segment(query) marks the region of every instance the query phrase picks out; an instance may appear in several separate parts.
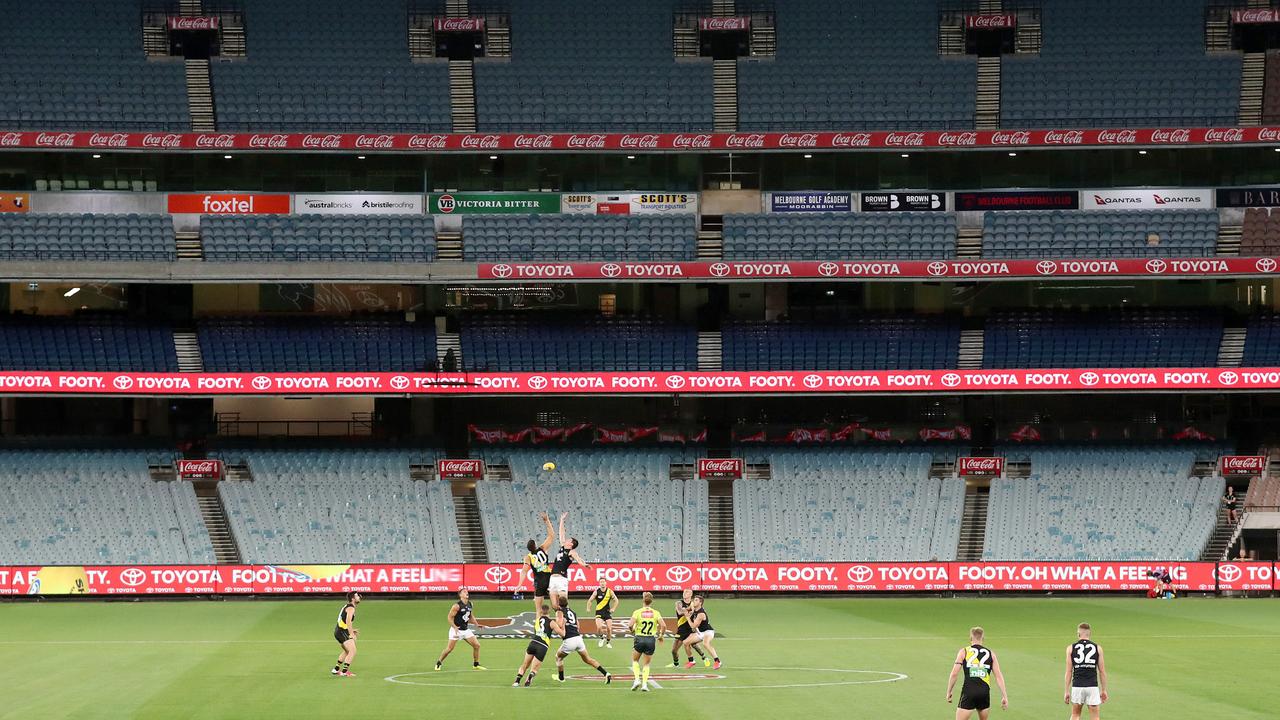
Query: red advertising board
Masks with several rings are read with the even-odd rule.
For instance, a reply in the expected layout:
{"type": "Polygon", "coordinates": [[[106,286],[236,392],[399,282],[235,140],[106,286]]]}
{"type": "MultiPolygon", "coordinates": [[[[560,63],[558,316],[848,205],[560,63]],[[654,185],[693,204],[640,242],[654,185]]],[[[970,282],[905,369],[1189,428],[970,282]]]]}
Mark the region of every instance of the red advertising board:
{"type": "Polygon", "coordinates": [[[168,194],[167,199],[167,212],[177,214],[231,215],[242,214],[288,214],[291,210],[291,200],[288,194],[230,193],[195,194],[168,194]]]}
{"type": "Polygon", "coordinates": [[[1238,9],[1232,11],[1232,22],[1235,24],[1267,24],[1280,22],[1280,9],[1272,8],[1252,8],[1250,9],[1238,9]]]}
{"type": "Polygon", "coordinates": [[[1226,476],[1259,476],[1266,470],[1267,457],[1263,456],[1233,456],[1221,456],[1219,464],[1220,474],[1226,476]]]}
{"type": "Polygon", "coordinates": [[[437,459],[437,478],[446,479],[472,479],[476,480],[483,479],[485,470],[485,465],[482,459],[467,458],[469,459],[437,459]]]}
{"type": "Polygon", "coordinates": [[[219,459],[182,459],[177,461],[176,468],[177,476],[183,480],[210,479],[220,479],[223,475],[223,462],[219,459]]]}
{"type": "Polygon", "coordinates": [[[999,29],[1011,29],[1016,27],[1016,15],[1012,14],[977,14],[965,16],[965,28],[978,30],[999,29]]]}
{"type": "Polygon", "coordinates": [[[217,16],[170,16],[168,19],[168,28],[172,31],[201,31],[218,30],[220,23],[220,18],[217,16]]]}
{"type": "MultiPolygon", "coordinates": [[[[602,579],[620,592],[673,592],[689,587],[712,592],[1033,592],[1060,591],[1143,592],[1153,586],[1148,571],[1166,567],[1180,589],[1194,592],[1274,590],[1275,570],[1272,562],[1032,562],[628,563],[598,563],[586,568],[575,565],[569,569],[570,592],[590,592],[602,579]]],[[[0,567],[0,595],[75,595],[288,594],[360,592],[383,593],[449,593],[465,587],[474,591],[500,593],[532,589],[531,580],[520,577],[520,564],[317,564],[214,566],[42,566],[0,567]]]]}
{"type": "Polygon", "coordinates": [[[877,260],[778,261],[604,262],[567,262],[483,263],[477,265],[477,279],[486,280],[545,282],[549,280],[653,280],[667,282],[683,280],[749,280],[799,278],[845,279],[960,279],[989,280],[1029,278],[1088,277],[1146,277],[1271,276],[1280,271],[1280,257],[1215,257],[1211,258],[1158,258],[1002,260],[998,259],[913,261],[877,260]]]}
{"type": "Polygon", "coordinates": [[[742,458],[699,458],[697,462],[697,475],[700,479],[711,478],[742,478],[744,465],[742,458]]]}
{"type": "Polygon", "coordinates": [[[703,17],[699,19],[699,28],[701,32],[728,31],[744,31],[749,29],[751,20],[750,16],[739,16],[735,17],[703,17]]]}
{"type": "Polygon", "coordinates": [[[989,392],[1090,391],[1280,390],[1280,368],[1090,368],[1074,369],[803,371],[487,373],[156,373],[0,371],[0,395],[265,396],[304,393],[310,395],[588,395],[845,394],[892,394],[989,392]]]}
{"type": "Polygon", "coordinates": [[[482,32],[485,28],[485,18],[481,17],[465,17],[459,18],[437,17],[433,21],[433,25],[435,32],[482,32]]]}
{"type": "Polygon", "coordinates": [[[570,150],[581,151],[687,151],[694,152],[794,150],[843,150],[980,148],[1095,147],[1196,146],[1271,144],[1280,143],[1280,126],[1187,128],[907,131],[680,133],[484,133],[462,134],[440,133],[231,133],[0,131],[0,149],[90,149],[90,137],[118,136],[117,148],[163,151],[211,149],[325,151],[356,150],[466,152],[570,150]]]}
{"type": "Polygon", "coordinates": [[[1004,472],[1005,457],[958,457],[956,464],[957,474],[962,477],[971,476],[1001,476],[1004,472]]]}

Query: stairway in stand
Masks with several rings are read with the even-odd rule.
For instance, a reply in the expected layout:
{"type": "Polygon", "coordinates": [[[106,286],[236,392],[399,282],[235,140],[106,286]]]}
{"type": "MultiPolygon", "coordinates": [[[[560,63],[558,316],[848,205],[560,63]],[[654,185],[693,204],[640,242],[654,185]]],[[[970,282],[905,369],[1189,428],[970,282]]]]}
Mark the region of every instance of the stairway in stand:
{"type": "Polygon", "coordinates": [[[995,129],[999,127],[1001,114],[1001,55],[979,57],[977,63],[977,85],[975,123],[976,130],[995,129]]]}
{"type": "Polygon", "coordinates": [[[709,534],[708,557],[711,562],[736,562],[736,543],[734,529],[734,502],[732,489],[733,479],[708,479],[709,523],[709,534]]]}
{"type": "Polygon", "coordinates": [[[183,231],[175,233],[175,240],[176,256],[178,260],[193,260],[198,261],[203,260],[203,248],[201,236],[198,231],[183,231]]]}
{"type": "Polygon", "coordinates": [[[193,132],[212,132],[216,130],[215,112],[208,59],[185,59],[186,84],[189,112],[191,120],[191,128],[193,132]]]}
{"type": "Polygon", "coordinates": [[[713,63],[713,127],[716,132],[733,132],[737,130],[738,122],[738,100],[737,59],[715,59],[713,63]]]}
{"type": "Polygon", "coordinates": [[[196,332],[188,330],[173,330],[173,336],[179,371],[183,373],[203,373],[204,369],[202,354],[196,332]]]}
{"type": "Polygon", "coordinates": [[[465,60],[449,60],[449,69],[450,95],[453,133],[476,133],[477,123],[474,72],[474,64],[471,59],[465,60]]]}
{"type": "Polygon", "coordinates": [[[1229,549],[1236,536],[1237,524],[1229,522],[1226,510],[1220,507],[1214,528],[1199,559],[1208,562],[1213,562],[1225,560],[1229,549]]]}
{"type": "Polygon", "coordinates": [[[1266,60],[1265,53],[1259,52],[1244,53],[1243,57],[1239,104],[1238,111],[1238,120],[1240,125],[1257,125],[1261,123],[1264,91],[1266,76],[1265,70],[1266,60]]]}
{"type": "Polygon", "coordinates": [[[460,334],[452,332],[441,332],[437,334],[437,366],[443,371],[445,368],[446,359],[451,349],[453,351],[454,367],[454,371],[463,366],[463,362],[462,347],[460,341],[460,334]]]}
{"type": "Polygon", "coordinates": [[[1247,327],[1224,327],[1217,358],[1217,367],[1241,367],[1247,338],[1247,327]]]}
{"type": "Polygon", "coordinates": [[[217,489],[218,481],[198,481],[193,484],[199,509],[212,543],[217,564],[241,564],[241,556],[228,524],[224,507],[217,489]]]}
{"type": "Polygon", "coordinates": [[[703,372],[718,372],[722,370],[722,335],[720,331],[699,331],[697,339],[697,370],[703,372]]]}
{"type": "Polygon", "coordinates": [[[959,342],[957,369],[973,370],[982,368],[985,348],[985,334],[982,328],[966,329],[961,331],[959,342]]]}
{"type": "Polygon", "coordinates": [[[966,489],[962,522],[957,550],[957,559],[963,561],[976,561],[981,559],[985,543],[986,524],[989,507],[989,487],[981,487],[971,486],[966,489]]]}
{"type": "Polygon", "coordinates": [[[489,561],[474,483],[467,484],[455,482],[452,486],[455,508],[455,513],[462,547],[463,559],[465,563],[484,563],[489,561]]]}

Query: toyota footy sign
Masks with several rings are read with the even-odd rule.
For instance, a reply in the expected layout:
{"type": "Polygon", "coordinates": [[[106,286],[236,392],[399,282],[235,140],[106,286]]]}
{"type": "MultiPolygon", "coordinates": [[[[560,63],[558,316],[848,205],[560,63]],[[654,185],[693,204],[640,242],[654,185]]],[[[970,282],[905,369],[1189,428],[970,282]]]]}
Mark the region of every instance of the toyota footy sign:
{"type": "Polygon", "coordinates": [[[468,479],[477,480],[484,479],[485,465],[483,459],[470,459],[438,459],[436,465],[437,477],[441,479],[468,479]]]}
{"type": "Polygon", "coordinates": [[[743,475],[744,464],[742,458],[699,458],[697,464],[697,475],[699,479],[714,478],[729,478],[740,479],[743,475]]]}
{"type": "Polygon", "coordinates": [[[976,476],[993,477],[1002,476],[1004,472],[1005,458],[1001,457],[958,457],[956,464],[957,474],[962,477],[976,476]]]}
{"type": "Polygon", "coordinates": [[[1244,456],[1233,455],[1220,457],[1220,474],[1224,476],[1260,476],[1266,471],[1267,458],[1263,456],[1244,456]]]}
{"type": "Polygon", "coordinates": [[[223,461],[219,459],[183,459],[176,462],[176,473],[179,479],[184,480],[211,479],[220,479],[223,475],[223,461]]]}

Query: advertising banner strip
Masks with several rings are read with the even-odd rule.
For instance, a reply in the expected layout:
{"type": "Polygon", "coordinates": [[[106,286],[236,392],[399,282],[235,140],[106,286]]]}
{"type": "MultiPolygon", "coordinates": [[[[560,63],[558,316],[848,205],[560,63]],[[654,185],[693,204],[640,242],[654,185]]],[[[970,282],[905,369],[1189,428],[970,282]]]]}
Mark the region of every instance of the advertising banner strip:
{"type": "MultiPolygon", "coordinates": [[[[1086,562],[1032,561],[1026,562],[634,563],[598,563],[585,570],[575,564],[569,571],[570,592],[589,592],[603,580],[619,592],[676,592],[687,587],[716,592],[945,592],[949,591],[1032,592],[1059,591],[1144,592],[1154,584],[1147,573],[1156,568],[1168,569],[1178,589],[1195,592],[1275,590],[1275,565],[1270,562],[1086,562]]],[[[521,564],[300,564],[296,565],[30,566],[0,566],[0,595],[19,596],[52,595],[158,595],[344,593],[352,590],[370,593],[451,593],[465,587],[473,591],[503,593],[532,587],[529,579],[520,577],[521,564]]]]}
{"type": "Polygon", "coordinates": [[[786,261],[778,260],[654,262],[538,262],[482,263],[477,265],[477,279],[502,281],[595,280],[721,280],[798,278],[849,279],[947,279],[982,280],[1073,277],[1178,277],[1193,278],[1206,276],[1237,277],[1276,275],[1280,267],[1280,257],[1211,257],[1204,258],[1027,259],[1019,260],[980,259],[968,260],[838,260],[786,261]]]}
{"type": "Polygon", "coordinates": [[[1001,29],[1011,29],[1016,27],[1017,16],[1014,14],[974,14],[965,16],[965,28],[978,30],[1001,29]]]}
{"type": "Polygon", "coordinates": [[[1228,368],[1031,369],[847,371],[599,372],[533,373],[522,372],[424,373],[157,373],[0,371],[0,395],[243,396],[306,395],[508,395],[615,394],[619,395],[720,394],[870,394],[1067,391],[1103,392],[1107,391],[1280,390],[1280,368],[1228,368]]]}
{"type": "Polygon", "coordinates": [[[959,211],[1015,210],[1074,210],[1079,208],[1079,191],[1051,191],[1040,191],[955,192],[955,209],[959,211]]]}
{"type": "Polygon", "coordinates": [[[1187,128],[914,131],[675,133],[484,133],[462,134],[440,133],[227,133],[48,131],[0,131],[0,149],[118,149],[168,151],[287,150],[329,152],[349,150],[431,152],[556,151],[699,151],[917,149],[943,149],[1177,146],[1275,144],[1280,142],[1280,126],[1187,128]]]}
{"type": "Polygon", "coordinates": [[[172,193],[167,195],[167,213],[178,214],[230,215],[245,214],[289,214],[291,209],[290,195],[283,194],[233,193],[172,193]]]}
{"type": "Polygon", "coordinates": [[[770,193],[769,202],[769,211],[774,213],[791,212],[850,212],[853,208],[852,201],[853,193],[847,192],[808,191],[810,192],[776,192],[770,193]]]}
{"type": "Polygon", "coordinates": [[[862,212],[940,211],[946,211],[946,193],[914,192],[887,192],[885,193],[862,193],[860,197],[860,207],[862,212]]]}
{"type": "Polygon", "coordinates": [[[1089,190],[1081,191],[1081,209],[1090,210],[1131,210],[1214,209],[1214,192],[1208,189],[1174,188],[1139,188],[1135,189],[1089,190]]]}
{"type": "Polygon", "coordinates": [[[539,193],[535,192],[513,193],[494,192],[492,193],[434,193],[428,196],[428,213],[433,214],[449,215],[474,214],[520,214],[557,213],[561,212],[561,195],[557,193],[539,193]]]}
{"type": "Polygon", "coordinates": [[[421,215],[424,210],[424,196],[420,194],[398,193],[392,194],[359,193],[343,194],[333,193],[329,194],[295,194],[294,199],[294,212],[298,214],[383,215],[421,215]]]}

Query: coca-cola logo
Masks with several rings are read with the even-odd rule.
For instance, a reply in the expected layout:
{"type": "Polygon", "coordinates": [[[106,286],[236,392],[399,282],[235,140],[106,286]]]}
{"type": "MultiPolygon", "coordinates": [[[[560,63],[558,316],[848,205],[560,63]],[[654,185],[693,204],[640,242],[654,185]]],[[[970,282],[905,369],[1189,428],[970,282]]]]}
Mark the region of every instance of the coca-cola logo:
{"type": "Polygon", "coordinates": [[[1266,463],[1266,456],[1223,456],[1221,459],[1221,469],[1223,473],[1234,474],[1243,474],[1260,473],[1264,471],[1266,463]]]}
{"type": "Polygon", "coordinates": [[[1004,457],[959,457],[957,463],[957,469],[961,475],[998,475],[1002,473],[1004,466],[1004,457]]]}
{"type": "Polygon", "coordinates": [[[369,149],[391,149],[393,146],[393,136],[388,134],[370,135],[362,135],[357,136],[354,144],[356,148],[369,149]]]}
{"type": "Polygon", "coordinates": [[[288,138],[287,134],[271,134],[267,135],[259,134],[252,134],[248,141],[248,147],[258,149],[262,148],[273,149],[287,148],[288,138]]]}
{"type": "Polygon", "coordinates": [[[606,135],[601,134],[581,135],[574,134],[569,137],[566,142],[567,147],[575,149],[604,149],[606,141],[606,135]]]}
{"type": "Polygon", "coordinates": [[[729,31],[744,30],[748,29],[750,22],[750,17],[711,17],[700,19],[700,29],[703,31],[729,31]]]}
{"type": "Polygon", "coordinates": [[[214,30],[218,28],[220,19],[216,16],[204,16],[202,17],[173,17],[169,18],[169,28],[173,30],[214,30]]]}
{"type": "Polygon", "coordinates": [[[337,134],[326,134],[322,135],[312,134],[307,134],[302,138],[301,145],[303,148],[316,149],[338,149],[341,145],[341,136],[337,134]]]}
{"type": "Polygon", "coordinates": [[[35,141],[35,145],[43,147],[72,147],[74,144],[74,133],[42,133],[37,134],[35,141]]]}
{"type": "Polygon", "coordinates": [[[447,136],[440,134],[433,134],[429,135],[414,135],[410,136],[407,143],[407,147],[414,149],[445,149],[447,146],[447,136]]]}
{"type": "Polygon", "coordinates": [[[938,141],[939,145],[944,146],[976,146],[978,137],[977,132],[942,132],[939,136],[938,141]]]}
{"type": "Polygon", "coordinates": [[[21,133],[13,132],[7,132],[0,136],[0,146],[5,147],[16,147],[21,145],[23,140],[23,136],[21,133]]]}
{"type": "Polygon", "coordinates": [[[831,143],[833,147],[869,147],[873,136],[869,133],[850,133],[852,134],[837,133],[832,138],[831,143]]]}
{"type": "Polygon", "coordinates": [[[1009,14],[1001,14],[999,15],[972,15],[967,17],[967,24],[969,28],[978,29],[1002,29],[1015,27],[1016,21],[1016,16],[1009,14]]]}
{"type": "Polygon", "coordinates": [[[818,135],[813,133],[797,134],[784,133],[778,140],[779,147],[788,148],[813,148],[817,146],[818,139],[818,135]]]}
{"type": "Polygon", "coordinates": [[[759,133],[743,134],[729,134],[725,141],[726,148],[763,148],[765,144],[765,136],[759,133]]]}
{"type": "Polygon", "coordinates": [[[1045,144],[1062,145],[1076,145],[1083,144],[1084,140],[1084,131],[1072,130],[1065,131],[1051,130],[1045,133],[1044,140],[1045,144]]]}
{"type": "Polygon", "coordinates": [[[901,133],[899,132],[891,132],[886,136],[885,143],[888,146],[901,147],[916,147],[924,145],[925,137],[924,133],[920,132],[901,133]]]}
{"type": "Polygon", "coordinates": [[[734,458],[727,458],[725,459],[701,459],[700,463],[704,471],[715,472],[738,471],[741,466],[741,460],[734,458]]]}
{"type": "Polygon", "coordinates": [[[697,134],[693,135],[679,134],[674,137],[672,143],[673,147],[681,149],[706,149],[711,147],[712,137],[710,134],[697,134]]]}
{"type": "Polygon", "coordinates": [[[484,29],[484,18],[436,18],[434,24],[436,31],[445,32],[478,32],[484,29]]]}
{"type": "Polygon", "coordinates": [[[1097,141],[1101,144],[1129,144],[1137,142],[1137,133],[1133,130],[1103,130],[1098,133],[1097,141]]]}
{"type": "Polygon", "coordinates": [[[642,135],[623,135],[619,142],[620,147],[624,148],[639,149],[653,149],[658,147],[659,140],[659,136],[655,134],[644,134],[642,135]]]}
{"type": "Polygon", "coordinates": [[[498,149],[500,145],[500,135],[468,135],[463,137],[460,144],[462,148],[469,149],[498,149]]]}
{"type": "Polygon", "coordinates": [[[90,135],[88,143],[90,147],[99,147],[122,148],[127,146],[128,142],[128,137],[127,133],[94,133],[90,135]]]}
{"type": "Polygon", "coordinates": [[[522,135],[517,136],[514,140],[513,144],[515,148],[522,149],[550,149],[552,146],[552,136],[547,134],[531,135],[522,135]]]}
{"type": "Polygon", "coordinates": [[[502,566],[491,566],[485,570],[484,575],[486,581],[492,585],[503,585],[510,581],[512,574],[511,570],[502,566]]]}
{"type": "Polygon", "coordinates": [[[1031,133],[1027,131],[1016,131],[1012,132],[1006,131],[995,131],[992,135],[991,142],[995,145],[1026,145],[1030,143],[1031,139],[1031,133]]]}
{"type": "Polygon", "coordinates": [[[142,137],[142,147],[161,148],[168,149],[181,147],[182,138],[181,135],[174,133],[148,133],[142,137]]]}
{"type": "Polygon", "coordinates": [[[464,474],[478,474],[482,472],[483,468],[483,461],[478,459],[442,459],[438,461],[438,471],[441,475],[446,474],[457,473],[464,474]]]}
{"type": "Polygon", "coordinates": [[[201,460],[180,460],[178,468],[179,474],[189,474],[198,473],[203,474],[218,473],[221,464],[220,461],[213,459],[203,459],[201,460]]]}
{"type": "Polygon", "coordinates": [[[234,145],[234,136],[230,134],[217,134],[215,135],[200,135],[196,137],[195,144],[196,148],[216,148],[221,149],[232,148],[234,145]]]}
{"type": "Polygon", "coordinates": [[[1205,142],[1214,143],[1232,143],[1243,142],[1244,138],[1243,130],[1238,128],[1211,128],[1205,131],[1205,142]]]}
{"type": "Polygon", "coordinates": [[[1151,140],[1154,143],[1171,144],[1178,143],[1178,144],[1191,142],[1191,132],[1187,129],[1169,129],[1162,128],[1153,130],[1151,140]]]}
{"type": "Polygon", "coordinates": [[[1254,8],[1252,9],[1243,9],[1233,11],[1233,21],[1236,23],[1273,23],[1280,19],[1280,10],[1265,8],[1254,8]]]}
{"type": "Polygon", "coordinates": [[[1258,139],[1262,142],[1273,142],[1280,141],[1280,128],[1269,127],[1258,128],[1258,139]]]}

